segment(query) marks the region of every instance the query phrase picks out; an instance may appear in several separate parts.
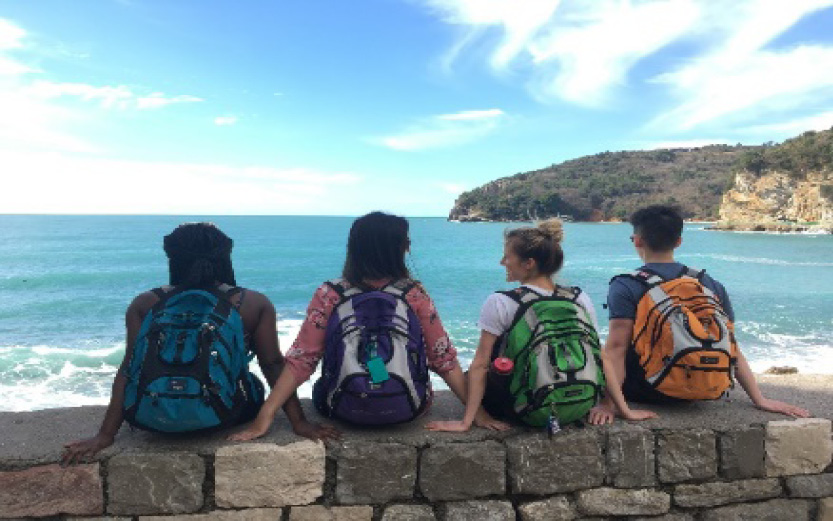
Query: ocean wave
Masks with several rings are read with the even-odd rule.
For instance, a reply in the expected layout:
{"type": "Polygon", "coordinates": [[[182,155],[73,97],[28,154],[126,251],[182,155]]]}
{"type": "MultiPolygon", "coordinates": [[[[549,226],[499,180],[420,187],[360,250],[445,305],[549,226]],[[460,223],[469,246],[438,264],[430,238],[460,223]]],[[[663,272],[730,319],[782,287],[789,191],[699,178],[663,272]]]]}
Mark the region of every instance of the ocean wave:
{"type": "Polygon", "coordinates": [[[724,261],[735,262],[759,264],[769,265],[788,266],[826,267],[833,267],[833,262],[811,262],[793,261],[780,259],[762,258],[749,257],[717,254],[686,254],[685,258],[705,258],[724,261]]]}

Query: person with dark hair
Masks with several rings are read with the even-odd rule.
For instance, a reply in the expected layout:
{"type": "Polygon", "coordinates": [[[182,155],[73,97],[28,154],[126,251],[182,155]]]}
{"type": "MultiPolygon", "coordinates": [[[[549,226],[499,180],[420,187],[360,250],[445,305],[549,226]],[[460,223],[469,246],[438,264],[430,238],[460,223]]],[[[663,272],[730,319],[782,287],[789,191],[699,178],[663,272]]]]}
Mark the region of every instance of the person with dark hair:
{"type": "MultiPolygon", "coordinates": [[[[427,368],[440,375],[450,388],[461,400],[465,398],[465,378],[460,368],[454,348],[443,326],[433,302],[422,285],[412,279],[404,259],[410,248],[407,219],[380,212],[373,212],[355,220],[349,233],[342,277],[324,283],[316,289],[296,341],[287,353],[287,365],[253,424],[229,439],[241,441],[260,437],[267,432],[277,411],[294,391],[313,374],[323,357],[322,377],[313,386],[313,401],[317,409],[325,416],[360,425],[383,425],[410,421],[426,411],[433,398],[427,368]]],[[[484,413],[476,418],[486,424],[494,421],[484,413]]]]}
{"type": "Polygon", "coordinates": [[[734,335],[734,311],[728,294],[723,285],[701,270],[690,268],[674,260],[674,250],[682,244],[683,219],[673,207],[654,205],[639,210],[629,219],[634,231],[630,239],[644,264],[633,273],[616,276],[611,280],[607,300],[610,322],[603,354],[609,393],[591,415],[591,420],[611,423],[613,413],[628,418],[632,412],[626,401],[647,403],[670,404],[692,400],[718,398],[731,386],[733,373],[757,408],[796,417],[806,417],[810,413],[802,408],[763,397],[747,361],[737,345],[734,335]]]}
{"type": "MultiPolygon", "coordinates": [[[[190,223],[181,225],[164,238],[164,250],[169,260],[169,284],[141,294],[134,298],[126,312],[126,346],[124,359],[116,375],[108,408],[98,434],[92,438],[71,442],[65,446],[62,463],[69,464],[91,458],[99,451],[111,445],[124,420],[142,426],[142,412],[136,416],[132,407],[125,407],[131,385],[136,395],[136,380],[142,380],[136,369],[142,361],[133,358],[144,358],[146,371],[149,357],[135,357],[134,352],[138,345],[148,350],[156,313],[164,312],[166,303],[197,293],[215,297],[218,310],[227,302],[227,321],[210,324],[221,330],[225,322],[240,324],[243,341],[231,347],[244,352],[229,353],[231,359],[240,360],[242,380],[234,385],[250,386],[249,391],[241,393],[247,399],[229,420],[238,424],[247,422],[255,417],[263,400],[262,384],[247,369],[248,351],[253,352],[270,386],[274,386],[283,365],[283,358],[278,346],[275,308],[266,296],[258,292],[237,286],[231,259],[233,240],[211,223],[190,223]]],[[[329,426],[321,426],[307,421],[295,394],[286,401],[284,408],[296,434],[313,439],[336,438],[339,432],[329,426]]],[[[188,386],[187,378],[167,378],[167,389],[172,395],[188,386]]],[[[186,432],[190,431],[186,418],[172,418],[170,429],[164,432],[186,432]]],[[[172,343],[181,364],[188,338],[184,336],[172,343]]],[[[158,356],[165,356],[164,340],[156,347],[158,356]]],[[[212,348],[211,356],[219,357],[219,349],[212,348]]],[[[164,393],[147,391],[157,396],[164,393]]],[[[141,398],[133,397],[132,401],[139,402],[141,398]]]]}
{"type": "MultiPolygon", "coordinates": [[[[569,423],[580,420],[596,403],[604,382],[601,365],[595,311],[589,296],[578,288],[557,285],[552,278],[563,267],[564,255],[561,245],[564,233],[560,219],[550,219],[532,227],[514,229],[505,234],[504,251],[500,264],[506,268],[506,281],[521,283],[515,290],[492,293],[482,306],[479,324],[481,335],[477,350],[468,372],[468,392],[465,415],[461,421],[437,421],[427,425],[430,430],[455,432],[468,431],[481,404],[489,414],[502,419],[517,420],[532,426],[546,427],[551,433],[559,429],[559,423],[569,423]]],[[[489,427],[498,430],[509,429],[509,424],[495,421],[489,427]]]]}

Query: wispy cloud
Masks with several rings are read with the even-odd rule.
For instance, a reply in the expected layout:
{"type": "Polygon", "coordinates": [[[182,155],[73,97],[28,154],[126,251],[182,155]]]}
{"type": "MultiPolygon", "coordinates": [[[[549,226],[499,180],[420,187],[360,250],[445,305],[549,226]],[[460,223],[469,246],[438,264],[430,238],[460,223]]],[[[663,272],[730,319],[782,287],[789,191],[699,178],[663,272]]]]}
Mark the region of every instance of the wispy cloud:
{"type": "Polygon", "coordinates": [[[80,83],[64,83],[39,80],[32,83],[28,90],[33,96],[44,98],[75,97],[85,101],[97,101],[103,108],[132,109],[142,110],[160,108],[171,104],[201,102],[203,99],[190,95],[180,95],[168,96],[160,92],[155,92],[148,94],[138,94],[128,87],[123,85],[115,86],[96,86],[80,83]]]}
{"type": "Polygon", "coordinates": [[[463,145],[480,139],[495,131],[506,118],[506,114],[499,109],[465,111],[449,114],[438,115],[423,119],[407,127],[401,132],[392,135],[371,139],[375,143],[393,149],[403,151],[414,151],[463,145]]]}
{"type": "Polygon", "coordinates": [[[465,185],[456,183],[438,183],[438,187],[445,192],[454,195],[458,195],[466,191],[465,185]]]}
{"type": "Polygon", "coordinates": [[[220,126],[228,126],[236,124],[239,119],[235,116],[219,116],[214,119],[215,125],[220,126]]]}
{"type": "Polygon", "coordinates": [[[769,124],[752,126],[742,129],[744,133],[754,134],[758,134],[770,136],[774,134],[778,134],[788,136],[792,136],[798,133],[810,130],[817,131],[825,130],[833,128],[833,111],[828,111],[823,113],[769,124]]]}
{"type": "Polygon", "coordinates": [[[17,54],[27,52],[39,52],[37,47],[30,43],[27,31],[10,20],[0,18],[0,124],[0,138],[3,144],[21,149],[83,153],[100,152],[99,148],[81,137],[78,132],[70,129],[75,123],[90,119],[90,106],[97,109],[142,110],[157,109],[171,104],[200,102],[200,98],[189,95],[167,95],[161,92],[145,91],[123,85],[109,86],[99,86],[76,82],[60,82],[38,79],[45,73],[20,59],[17,54]],[[81,105],[70,101],[81,101],[81,105]]]}
{"type": "Polygon", "coordinates": [[[318,214],[322,213],[321,200],[335,197],[337,193],[360,184],[363,177],[349,172],[328,172],[296,168],[285,169],[259,166],[245,167],[209,164],[120,160],[66,155],[61,153],[41,154],[0,148],[0,163],[16,174],[5,181],[6,187],[0,194],[0,207],[8,213],[133,213],[200,214],[209,209],[213,213],[236,214],[245,213],[318,214]],[[186,198],[157,197],[160,185],[171,193],[188,193],[186,198]]]}
{"type": "Polygon", "coordinates": [[[450,66],[466,52],[475,54],[488,50],[485,61],[498,74],[513,73],[521,79],[533,97],[541,101],[559,100],[590,107],[603,107],[617,100],[620,88],[635,80],[629,75],[636,65],[674,43],[684,43],[675,61],[654,63],[653,67],[666,66],[652,77],[652,84],[666,87],[675,104],[653,120],[653,127],[674,131],[683,131],[732,116],[748,116],[805,106],[833,96],[833,76],[829,73],[833,59],[833,46],[817,44],[771,49],[772,43],[805,16],[833,5],[833,0],[805,0],[790,2],[767,0],[737,0],[729,3],[704,0],[598,0],[591,2],[576,0],[535,0],[508,2],[497,0],[421,0],[423,4],[445,22],[463,29],[443,60],[450,66]]]}
{"type": "Polygon", "coordinates": [[[684,149],[699,148],[711,145],[722,144],[730,144],[731,140],[719,138],[713,139],[698,139],[688,140],[666,141],[652,142],[638,146],[639,149],[646,150],[669,149],[684,149]]]}

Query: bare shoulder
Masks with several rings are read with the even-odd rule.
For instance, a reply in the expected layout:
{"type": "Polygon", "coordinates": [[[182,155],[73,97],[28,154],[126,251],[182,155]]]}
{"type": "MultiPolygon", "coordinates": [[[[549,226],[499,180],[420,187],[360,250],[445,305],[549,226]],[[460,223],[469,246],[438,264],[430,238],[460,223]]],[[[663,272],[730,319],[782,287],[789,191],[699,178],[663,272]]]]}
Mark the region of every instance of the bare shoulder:
{"type": "Polygon", "coordinates": [[[159,300],[158,296],[151,291],[146,291],[136,296],[129,305],[127,309],[127,315],[137,315],[143,317],[159,300]]]}

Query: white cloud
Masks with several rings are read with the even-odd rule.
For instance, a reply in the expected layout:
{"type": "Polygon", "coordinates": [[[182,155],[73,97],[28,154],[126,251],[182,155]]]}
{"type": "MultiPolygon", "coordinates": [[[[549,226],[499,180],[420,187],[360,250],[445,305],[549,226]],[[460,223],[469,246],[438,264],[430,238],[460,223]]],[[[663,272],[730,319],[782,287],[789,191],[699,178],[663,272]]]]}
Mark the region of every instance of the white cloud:
{"type": "Polygon", "coordinates": [[[466,187],[462,184],[452,183],[438,183],[438,187],[445,192],[454,195],[458,195],[466,191],[466,187]]]}
{"type": "Polygon", "coordinates": [[[506,117],[505,113],[499,109],[488,109],[486,110],[464,111],[456,113],[439,115],[424,119],[408,127],[401,132],[393,135],[372,139],[376,143],[399,151],[412,151],[457,146],[467,144],[482,138],[495,131],[506,117]]]}
{"type": "Polygon", "coordinates": [[[360,183],[363,178],[353,173],[323,172],[305,169],[283,169],[268,167],[239,167],[224,165],[118,160],[72,156],[58,153],[30,153],[0,148],[0,163],[16,174],[4,180],[5,188],[0,194],[0,208],[9,213],[90,213],[94,214],[129,213],[201,214],[206,212],[225,214],[275,213],[282,214],[319,214],[324,211],[319,201],[334,198],[337,193],[360,183]],[[163,188],[165,194],[184,194],[176,197],[158,195],[163,188]]]}
{"type": "Polygon", "coordinates": [[[215,125],[220,126],[227,126],[236,124],[239,119],[235,116],[219,116],[214,119],[215,125]]]}
{"type": "Polygon", "coordinates": [[[134,109],[154,109],[177,103],[187,103],[204,101],[200,98],[188,95],[167,96],[160,92],[154,92],[148,95],[138,95],[130,88],[124,85],[114,86],[96,86],[80,83],[64,83],[39,80],[32,83],[28,90],[34,96],[47,99],[58,98],[65,96],[76,97],[84,101],[98,101],[103,108],[134,109]]]}
{"type": "Polygon", "coordinates": [[[780,134],[787,136],[793,136],[799,133],[810,130],[817,131],[826,130],[833,127],[833,111],[828,111],[820,114],[809,116],[768,124],[751,126],[741,129],[746,133],[768,135],[780,134]]]}
{"type": "Polygon", "coordinates": [[[684,149],[699,148],[711,145],[720,144],[730,144],[732,140],[722,139],[694,139],[690,140],[664,141],[649,143],[642,146],[639,149],[646,150],[669,149],[684,149]]]}
{"type": "Polygon", "coordinates": [[[781,111],[807,105],[810,100],[829,99],[833,77],[829,72],[833,46],[815,44],[791,49],[774,49],[766,47],[810,13],[833,5],[833,0],[735,0],[727,3],[708,0],[562,0],[530,0],[523,2],[506,2],[499,0],[421,0],[447,24],[464,28],[444,59],[449,65],[466,52],[474,54],[489,50],[485,59],[496,73],[515,72],[522,80],[538,101],[560,100],[591,107],[610,105],[619,89],[629,81],[629,73],[643,60],[673,43],[686,44],[669,67],[657,74],[653,84],[665,86],[678,101],[675,106],[654,121],[656,127],[672,131],[686,130],[748,110],[749,114],[773,107],[781,111]]]}
{"type": "Polygon", "coordinates": [[[184,103],[202,101],[196,97],[188,95],[169,96],[159,92],[142,93],[125,85],[109,86],[98,86],[76,82],[60,82],[37,79],[43,72],[18,59],[14,54],[18,52],[42,52],[27,40],[27,31],[8,20],[0,18],[0,139],[3,145],[19,149],[81,153],[101,152],[98,147],[81,137],[76,124],[92,120],[95,116],[86,105],[107,109],[134,110],[154,109],[175,103],[184,103]],[[67,101],[82,101],[84,105],[73,103],[67,101]]]}

